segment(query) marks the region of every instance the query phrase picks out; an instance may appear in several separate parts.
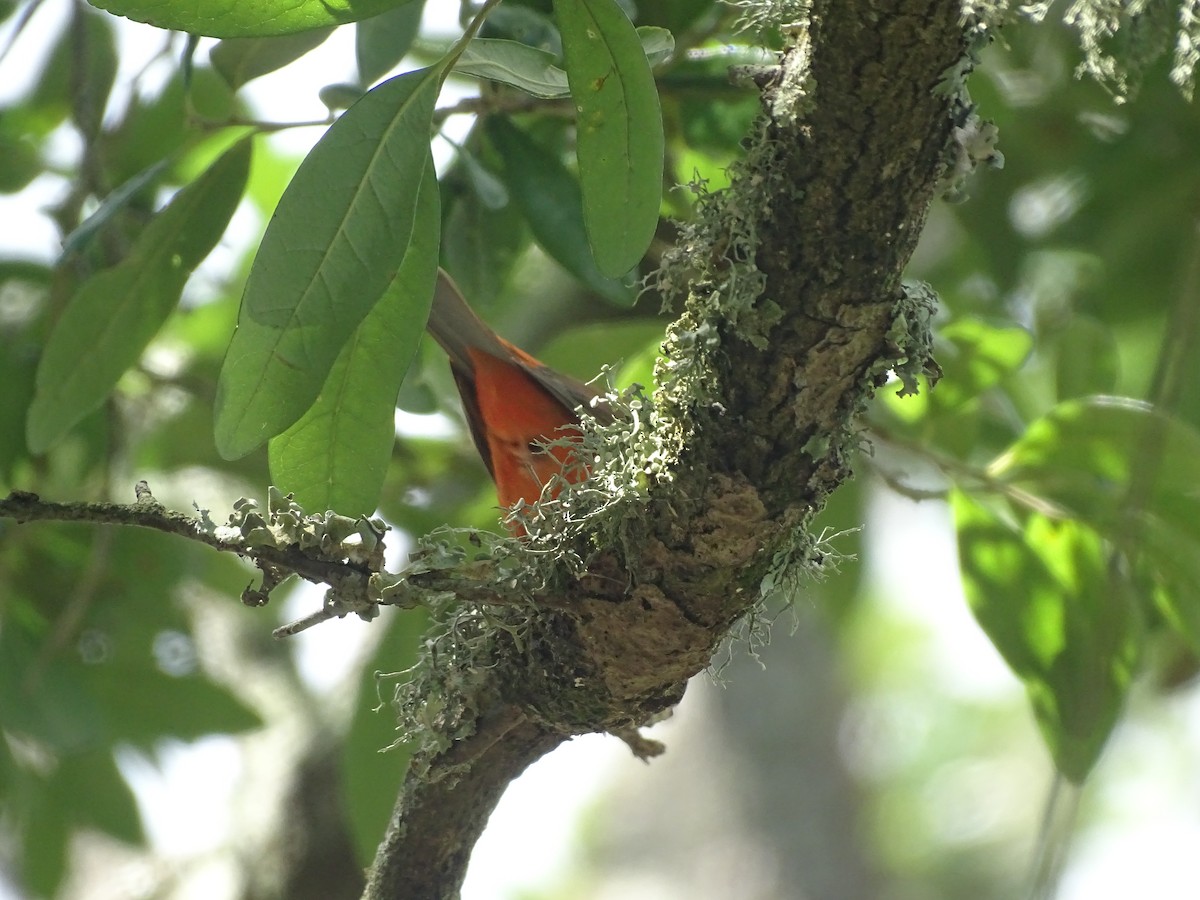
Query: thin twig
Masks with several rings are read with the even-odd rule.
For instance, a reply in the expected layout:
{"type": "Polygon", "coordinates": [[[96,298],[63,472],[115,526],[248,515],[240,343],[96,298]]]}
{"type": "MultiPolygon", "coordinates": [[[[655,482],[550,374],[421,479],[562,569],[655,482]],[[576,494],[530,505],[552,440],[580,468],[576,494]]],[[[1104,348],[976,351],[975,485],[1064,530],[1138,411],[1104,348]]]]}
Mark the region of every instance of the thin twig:
{"type": "Polygon", "coordinates": [[[22,523],[37,521],[70,521],[143,527],[203,543],[219,551],[232,553],[285,569],[313,582],[332,584],[342,583],[349,579],[365,579],[371,572],[355,563],[325,559],[312,555],[297,547],[250,546],[243,542],[226,539],[204,529],[199,521],[191,515],[167,509],[156,503],[123,504],[104,502],[80,502],[60,503],[41,499],[38,495],[23,491],[14,491],[0,501],[0,518],[7,517],[22,523]]]}

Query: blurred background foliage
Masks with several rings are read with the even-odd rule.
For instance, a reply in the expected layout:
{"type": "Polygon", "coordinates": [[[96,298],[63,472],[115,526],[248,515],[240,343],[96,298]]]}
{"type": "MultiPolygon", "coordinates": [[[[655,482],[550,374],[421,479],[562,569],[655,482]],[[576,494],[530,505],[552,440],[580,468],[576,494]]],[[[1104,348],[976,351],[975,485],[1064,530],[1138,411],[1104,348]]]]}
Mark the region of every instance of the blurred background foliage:
{"type": "MultiPolygon", "coordinates": [[[[972,178],[967,203],[937,203],[909,275],[937,288],[940,385],[903,400],[886,388],[872,410],[857,477],[822,513],[840,571],[752,623],[664,730],[671,752],[646,770],[611,762],[576,826],[574,847],[541,883],[514,893],[481,875],[469,884],[469,897],[1014,897],[1074,828],[1060,896],[1195,896],[1179,847],[1200,835],[1200,814],[1170,804],[1197,791],[1200,534],[1194,430],[1200,426],[1196,338],[1200,119],[1159,65],[1127,103],[1073,74],[1081,58],[1075,35],[1050,20],[1006,27],[970,83],[983,115],[997,122],[1006,168],[972,178]],[[1082,782],[1119,718],[1115,739],[1081,792],[1054,779],[1055,767],[1082,782]],[[1153,401],[1160,411],[1096,400],[1097,395],[1153,401]],[[1013,672],[1006,669],[968,612],[968,600],[1013,672]],[[950,491],[962,531],[962,592],[950,491]]],[[[179,896],[219,871],[211,897],[350,897],[382,831],[405,763],[385,701],[412,658],[425,622],[418,612],[328,625],[289,644],[271,641],[269,628],[320,603],[312,593],[269,610],[245,610],[234,600],[252,575],[241,564],[155,533],[0,520],[0,896],[179,896]],[[197,822],[180,799],[152,804],[149,776],[189,747],[208,762],[203,778],[230,801],[227,820],[197,822]],[[146,817],[164,815],[205,834],[191,854],[166,853],[161,826],[148,844],[146,817]],[[214,735],[237,735],[232,754],[212,753],[214,735]]],[[[108,17],[78,3],[0,3],[0,71],[13,73],[0,113],[0,484],[52,498],[131,500],[139,478],[170,508],[206,507],[220,521],[237,497],[265,495],[265,453],[231,463],[217,458],[211,437],[213,390],[253,247],[300,157],[294,143],[258,137],[245,199],[221,244],[188,284],[180,306],[109,400],[45,455],[31,456],[22,439],[41,345],[79,283],[117,261],[167,198],[302,83],[339,108],[401,63],[434,58],[453,25],[412,3],[353,27],[249,43],[203,41],[187,69],[182,38],[108,17]]],[[[489,119],[446,118],[455,146],[439,142],[444,263],[488,322],[553,365],[588,379],[610,364],[617,384],[648,383],[664,322],[656,298],[594,272],[580,230],[556,224],[572,203],[571,127],[555,101],[535,108],[503,87],[483,85],[489,119]]],[[[704,0],[639,3],[637,23],[671,29],[678,54],[658,71],[669,143],[664,215],[686,219],[699,184],[718,189],[758,108],[755,95],[725,78],[730,62],[764,61],[731,30],[732,10],[704,0]]],[[[427,346],[400,393],[396,443],[382,501],[396,568],[412,538],[445,523],[497,529],[494,495],[463,427],[448,370],[427,346]]],[[[546,3],[511,1],[496,10],[487,33],[559,51],[546,3]]],[[[666,218],[645,270],[674,235],[666,218]]]]}

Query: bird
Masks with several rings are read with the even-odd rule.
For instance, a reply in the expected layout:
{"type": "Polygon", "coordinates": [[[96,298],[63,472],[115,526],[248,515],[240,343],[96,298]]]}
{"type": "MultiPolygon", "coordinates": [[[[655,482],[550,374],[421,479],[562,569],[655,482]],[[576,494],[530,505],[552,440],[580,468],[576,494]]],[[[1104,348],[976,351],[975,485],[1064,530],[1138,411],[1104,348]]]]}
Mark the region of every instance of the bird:
{"type": "MultiPolygon", "coordinates": [[[[427,331],[447,354],[473,441],[496,486],[500,507],[525,509],[542,498],[546,485],[548,498],[557,496],[565,482],[578,483],[588,476],[590,467],[573,446],[561,441],[581,438],[577,408],[589,408],[599,421],[612,421],[607,405],[593,403],[601,394],[597,389],[551,368],[499,336],[476,315],[449,274],[439,268],[427,331]]],[[[519,536],[526,532],[516,517],[509,517],[509,528],[519,536]]]]}

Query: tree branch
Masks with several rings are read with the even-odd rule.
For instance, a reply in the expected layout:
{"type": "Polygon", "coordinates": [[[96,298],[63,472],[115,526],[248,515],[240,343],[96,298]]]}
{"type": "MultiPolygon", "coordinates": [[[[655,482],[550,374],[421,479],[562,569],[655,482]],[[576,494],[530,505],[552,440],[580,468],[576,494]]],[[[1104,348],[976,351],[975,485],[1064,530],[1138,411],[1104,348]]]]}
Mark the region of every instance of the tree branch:
{"type": "MultiPolygon", "coordinates": [[[[144,482],[139,482],[137,490],[138,502],[131,504],[100,502],[78,502],[62,503],[44,500],[30,492],[14,491],[0,501],[0,518],[7,517],[22,523],[34,521],[63,521],[134,526],[167,533],[205,544],[219,551],[231,553],[253,560],[267,571],[298,575],[314,583],[338,586],[344,590],[354,587],[365,597],[370,570],[365,564],[332,558],[326,554],[294,545],[276,546],[223,536],[216,527],[188,514],[167,509],[154,500],[144,482]]],[[[252,595],[261,599],[253,605],[266,603],[266,593],[256,590],[252,595]]]]}
{"type": "Polygon", "coordinates": [[[953,129],[969,111],[954,84],[971,66],[959,0],[825,0],[812,4],[810,28],[798,22],[779,69],[763,80],[764,117],[727,191],[702,198],[700,221],[684,231],[674,263],[668,259],[658,285],[666,295],[685,295],[683,316],[667,337],[670,378],[657,396],[656,441],[672,479],[651,482],[640,504],[620,506],[619,523],[604,539],[582,537],[572,554],[587,561],[584,574],[558,579],[552,608],[508,608],[493,622],[462,611],[450,613],[399,705],[430,739],[416,754],[364,895],[371,900],[457,896],[469,851],[505,785],[531,762],[573,734],[606,730],[627,734],[678,702],[687,679],[703,669],[733,623],[761,602],[764,582],[790,584],[819,565],[818,540],[805,527],[830,492],[849,476],[852,455],[860,441],[855,420],[890,369],[904,367],[908,378],[927,364],[929,304],[904,292],[900,279],[946,167],[953,129]]]}

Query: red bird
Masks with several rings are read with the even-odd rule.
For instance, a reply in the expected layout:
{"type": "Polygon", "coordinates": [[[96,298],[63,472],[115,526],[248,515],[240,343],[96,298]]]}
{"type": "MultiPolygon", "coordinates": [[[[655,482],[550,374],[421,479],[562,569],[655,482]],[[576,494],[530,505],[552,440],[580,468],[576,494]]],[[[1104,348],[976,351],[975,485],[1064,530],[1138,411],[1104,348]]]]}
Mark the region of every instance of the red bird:
{"type": "MultiPolygon", "coordinates": [[[[557,475],[574,484],[587,477],[588,465],[568,446],[543,447],[544,443],[580,435],[575,408],[588,407],[599,392],[579,381],[555,371],[497,335],[469,307],[454,281],[440,269],[427,330],[447,353],[474,442],[496,484],[499,503],[506,508],[533,503],[542,496],[543,487],[557,475]]],[[[607,409],[602,405],[596,408],[598,418],[607,419],[607,409]]]]}

